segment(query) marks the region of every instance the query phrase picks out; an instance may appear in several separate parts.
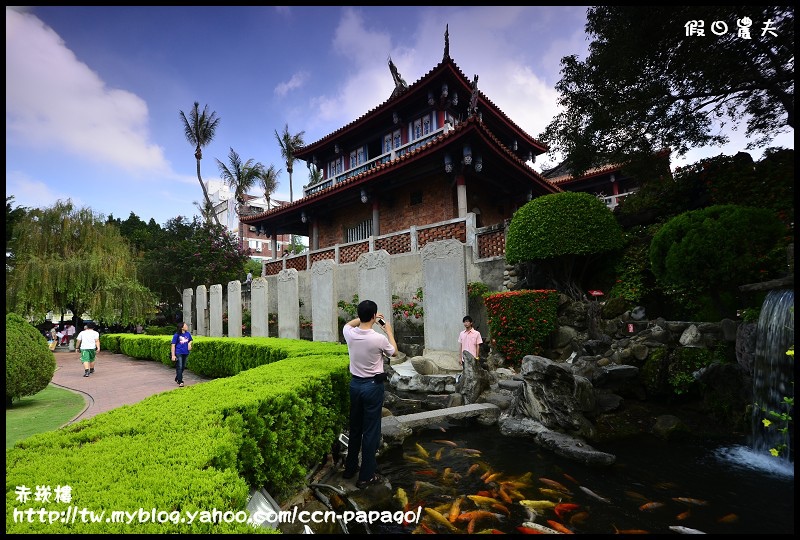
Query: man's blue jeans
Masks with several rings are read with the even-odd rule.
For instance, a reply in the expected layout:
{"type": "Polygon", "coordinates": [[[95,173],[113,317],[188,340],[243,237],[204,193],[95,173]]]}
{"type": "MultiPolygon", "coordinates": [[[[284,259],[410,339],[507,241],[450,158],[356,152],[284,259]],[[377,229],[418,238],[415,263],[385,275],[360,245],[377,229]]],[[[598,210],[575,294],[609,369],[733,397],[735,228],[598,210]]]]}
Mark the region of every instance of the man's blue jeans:
{"type": "Polygon", "coordinates": [[[361,467],[359,471],[359,480],[371,480],[377,469],[376,453],[380,442],[382,409],[384,398],[384,382],[377,382],[372,379],[359,379],[352,377],[350,384],[350,426],[348,452],[345,464],[345,470],[354,472],[358,465],[359,451],[361,455],[361,467]]]}
{"type": "Polygon", "coordinates": [[[176,354],[175,369],[176,367],[176,383],[183,383],[183,372],[186,366],[188,358],[188,354],[176,354]]]}

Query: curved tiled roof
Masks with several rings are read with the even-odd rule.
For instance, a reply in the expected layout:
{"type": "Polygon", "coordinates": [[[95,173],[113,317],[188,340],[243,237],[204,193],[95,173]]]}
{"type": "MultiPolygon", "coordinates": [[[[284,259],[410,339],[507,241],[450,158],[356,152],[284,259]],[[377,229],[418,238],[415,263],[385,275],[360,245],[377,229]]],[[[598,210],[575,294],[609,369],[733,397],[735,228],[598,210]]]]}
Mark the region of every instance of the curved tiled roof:
{"type": "Polygon", "coordinates": [[[354,185],[362,183],[375,176],[390,169],[398,167],[408,162],[413,161],[441,146],[449,139],[463,135],[471,128],[480,131],[484,139],[491,141],[504,156],[508,160],[517,166],[526,170],[545,190],[556,192],[563,190],[549,182],[539,173],[532,169],[510,149],[494,136],[477,117],[473,116],[461,122],[447,133],[443,133],[435,137],[418,148],[414,149],[403,155],[362,172],[334,185],[273,209],[260,213],[241,218],[242,223],[251,223],[275,215],[281,214],[298,206],[303,206],[335,191],[341,191],[354,185]]]}
{"type": "MultiPolygon", "coordinates": [[[[438,72],[449,66],[459,77],[468,89],[471,85],[468,78],[452,59],[447,59],[439,63],[398,95],[391,97],[354,120],[332,132],[320,139],[303,147],[295,152],[295,156],[300,158],[326,142],[346,132],[378,112],[386,108],[391,103],[401,102],[407,96],[414,93],[413,89],[421,85],[427,80],[431,78],[438,72]]],[[[513,121],[492,101],[479,89],[479,94],[482,100],[487,104],[508,124],[529,140],[543,151],[547,150],[548,146],[530,135],[513,121]]]]}
{"type": "Polygon", "coordinates": [[[620,170],[622,166],[615,164],[598,167],[594,167],[586,171],[582,175],[575,177],[569,173],[563,174],[553,177],[547,177],[545,172],[543,174],[544,178],[549,182],[555,185],[562,184],[571,181],[581,180],[620,170]]]}

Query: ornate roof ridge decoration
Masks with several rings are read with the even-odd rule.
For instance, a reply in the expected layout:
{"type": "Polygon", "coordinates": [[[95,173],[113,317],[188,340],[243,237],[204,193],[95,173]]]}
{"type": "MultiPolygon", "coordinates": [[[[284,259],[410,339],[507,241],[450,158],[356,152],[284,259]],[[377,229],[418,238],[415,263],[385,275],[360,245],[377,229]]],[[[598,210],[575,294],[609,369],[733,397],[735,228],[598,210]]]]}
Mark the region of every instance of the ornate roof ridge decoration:
{"type": "Polygon", "coordinates": [[[467,116],[469,117],[477,115],[478,109],[477,104],[479,95],[478,84],[477,85],[479,76],[475,73],[472,83],[472,92],[470,100],[467,111],[467,116]]]}
{"type": "Polygon", "coordinates": [[[394,168],[442,143],[447,139],[461,134],[472,126],[479,130],[486,138],[496,144],[506,157],[522,168],[530,172],[532,176],[542,187],[546,186],[559,192],[563,190],[527,165],[524,160],[519,157],[489,130],[478,116],[472,116],[459,123],[452,129],[430,140],[423,145],[407,153],[392,160],[360,173],[324,189],[256,215],[249,215],[239,220],[244,223],[248,223],[268,217],[272,215],[289,211],[297,206],[309,203],[323,195],[336,191],[343,190],[354,184],[363,182],[367,177],[373,176],[390,168],[394,168]]]}
{"type": "Polygon", "coordinates": [[[445,41],[443,57],[442,62],[450,61],[449,46],[449,24],[446,24],[446,28],[444,36],[445,41]]]}
{"type": "MultiPolygon", "coordinates": [[[[402,92],[397,95],[393,92],[392,97],[374,107],[354,120],[317,140],[304,146],[296,152],[295,156],[301,159],[312,154],[317,148],[335,139],[377,112],[387,109],[390,103],[396,99],[403,99],[414,88],[431,78],[435,72],[440,71],[448,67],[453,70],[455,74],[461,78],[467,86],[471,86],[470,80],[450,56],[448,50],[448,58],[443,60],[411,84],[402,92]]],[[[478,89],[478,95],[488,107],[496,112],[501,119],[527,139],[535,146],[541,148],[543,153],[549,149],[547,145],[531,135],[517,124],[510,117],[482,92],[478,89]]]]}
{"type": "Polygon", "coordinates": [[[388,59],[388,64],[395,84],[395,88],[390,96],[389,100],[393,99],[403,93],[408,89],[408,85],[399,73],[397,68],[393,62],[390,55],[388,59]]]}

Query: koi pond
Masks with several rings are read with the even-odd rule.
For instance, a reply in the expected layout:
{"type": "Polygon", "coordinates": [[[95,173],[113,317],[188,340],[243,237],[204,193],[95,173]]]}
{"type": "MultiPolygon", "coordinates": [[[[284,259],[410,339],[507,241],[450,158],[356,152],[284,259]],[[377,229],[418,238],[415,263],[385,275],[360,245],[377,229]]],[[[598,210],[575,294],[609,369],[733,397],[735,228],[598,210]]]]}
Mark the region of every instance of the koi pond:
{"type": "Polygon", "coordinates": [[[523,438],[502,437],[495,426],[468,425],[440,427],[419,431],[379,457],[379,469],[392,484],[394,509],[422,509],[420,524],[373,526],[372,534],[443,533],[536,533],[557,531],[580,534],[689,534],[701,532],[711,534],[794,534],[794,470],[766,455],[756,456],[740,441],[704,447],[696,442],[667,442],[654,438],[638,438],[610,444],[592,444],[593,448],[616,455],[616,463],[609,467],[588,466],[565,459],[523,438]]]}

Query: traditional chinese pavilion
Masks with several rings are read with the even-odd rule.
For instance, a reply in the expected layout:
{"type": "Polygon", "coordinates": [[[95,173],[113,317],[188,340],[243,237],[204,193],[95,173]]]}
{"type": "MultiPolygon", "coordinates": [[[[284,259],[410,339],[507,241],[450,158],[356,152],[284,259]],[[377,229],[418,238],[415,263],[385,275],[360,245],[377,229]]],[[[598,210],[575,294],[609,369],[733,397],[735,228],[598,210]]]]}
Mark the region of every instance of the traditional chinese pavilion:
{"type": "MultiPolygon", "coordinates": [[[[419,80],[408,86],[390,58],[389,67],[396,86],[387,100],[351,123],[296,151],[294,157],[322,171],[322,181],[303,187],[303,197],[270,210],[241,218],[242,222],[276,238],[284,233],[309,236],[309,253],[300,260],[268,262],[265,266],[267,276],[285,267],[307,270],[315,261],[330,258],[342,263],[353,262],[363,251],[385,249],[391,254],[413,251],[429,241],[453,238],[468,243],[468,229],[498,226],[502,240],[502,227],[518,208],[533,198],[563,190],[534,170],[528,163],[548,148],[523,130],[478,89],[478,74],[469,79],[449,56],[449,39],[446,31],[443,60],[419,80]]],[[[488,239],[482,253],[502,256],[504,246],[488,239]]]]}

